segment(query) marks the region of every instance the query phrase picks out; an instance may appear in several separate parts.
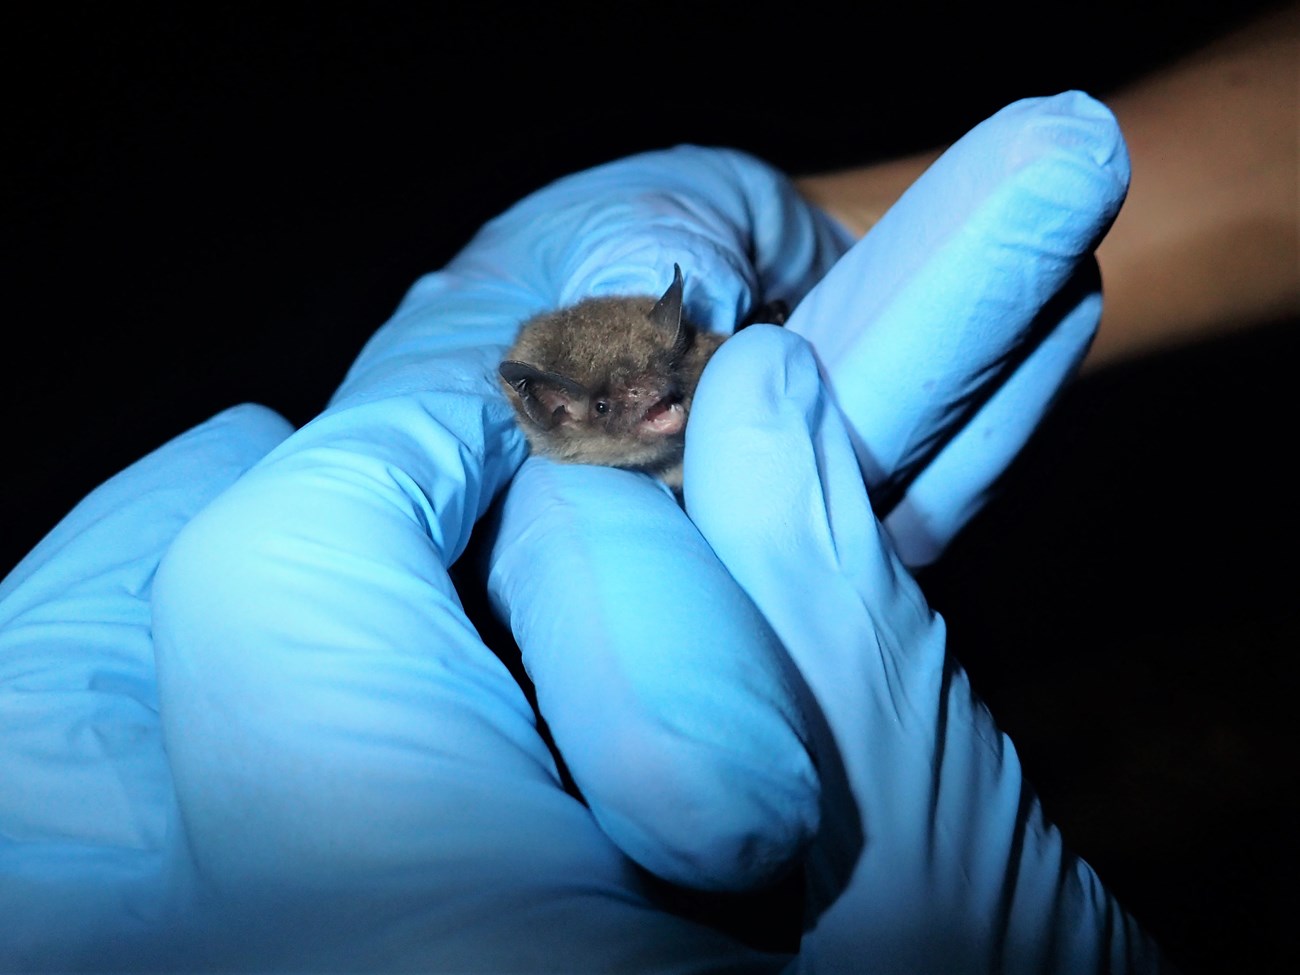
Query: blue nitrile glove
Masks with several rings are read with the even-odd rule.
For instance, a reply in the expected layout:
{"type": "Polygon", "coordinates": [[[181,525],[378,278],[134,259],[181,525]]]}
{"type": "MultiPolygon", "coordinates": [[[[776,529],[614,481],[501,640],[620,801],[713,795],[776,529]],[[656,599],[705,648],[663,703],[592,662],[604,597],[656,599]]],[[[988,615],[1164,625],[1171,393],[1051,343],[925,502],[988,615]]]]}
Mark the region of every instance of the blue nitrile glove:
{"type": "MultiPolygon", "coordinates": [[[[596,291],[662,290],[662,265],[687,268],[690,313],[724,329],[745,313],[756,292],[797,301],[839,253],[844,243],[767,168],[735,154],[686,149],[631,159],[557,183],[493,223],[444,271],[423,280],[361,356],[328,412],[285,442],[188,525],[160,569],[152,591],[160,707],[170,763],[163,765],[140,611],[169,536],[282,429],[258,413],[259,441],[225,417],[141,463],[76,511],[4,586],[2,677],[31,713],[20,734],[0,736],[0,767],[16,784],[0,813],[7,846],[0,890],[0,962],[13,967],[100,967],[134,963],[466,970],[694,970],[740,964],[761,971],[785,962],[663,910],[627,856],[691,886],[741,888],[773,876],[819,828],[820,783],[806,752],[820,729],[768,628],[668,496],[641,475],[529,461],[514,481],[496,527],[491,584],[518,632],[543,710],[591,810],[565,794],[520,691],[466,622],[446,576],[474,521],[521,460],[523,443],[495,386],[495,361],[525,314],[596,291]],[[79,749],[97,761],[97,776],[71,774],[79,749]]],[[[1123,156],[1097,166],[1090,153],[1116,145],[1114,127],[1092,102],[1067,96],[994,119],[988,143],[1012,163],[969,185],[961,165],[928,184],[920,215],[963,236],[964,218],[975,228],[965,258],[948,266],[1006,312],[983,316],[957,302],[949,328],[994,361],[1022,356],[1026,322],[1082,261],[1123,195],[1123,156]],[[1050,203],[1082,171],[1110,173],[1110,191],[1050,203]],[[1013,269],[996,259],[1010,227],[1026,259],[1013,269]],[[1025,202],[1044,200],[1041,223],[1020,224],[1025,202]]],[[[999,387],[995,369],[970,376],[955,362],[956,382],[904,390],[912,398],[960,391],[963,401],[920,410],[915,444],[948,443],[950,450],[914,452],[872,476],[922,486],[963,441],[969,395],[999,387]]],[[[1049,370],[1020,369],[1004,384],[1034,417],[1056,389],[1049,370]]],[[[911,250],[903,238],[875,273],[919,274],[954,249],[911,250]]],[[[984,490],[987,470],[943,473],[958,513],[984,490]]],[[[932,488],[925,522],[958,525],[932,488]]],[[[868,413],[850,411],[859,443],[873,443],[868,413]]],[[[847,304],[872,284],[838,278],[847,304]]],[[[930,318],[929,295],[913,292],[916,322],[930,318]]]]}
{"type": "Polygon", "coordinates": [[[970,132],[922,175],[787,324],[812,342],[835,400],[842,410],[875,507],[905,564],[916,567],[933,561],[986,500],[988,492],[1084,357],[1100,319],[1101,303],[1097,266],[1090,253],[1109,227],[1128,188],[1128,154],[1109,111],[1079,91],[1044,99],[1027,99],[1009,106],[970,132]]]}
{"type": "MultiPolygon", "coordinates": [[[[676,604],[690,601],[680,565],[689,559],[691,582],[720,555],[788,647],[816,702],[791,691],[809,718],[827,810],[809,859],[813,921],[798,962],[813,971],[1143,971],[1160,965],[1156,951],[1084,864],[1068,854],[1021,783],[1014,751],[974,700],[959,670],[946,670],[942,630],[876,526],[861,477],[889,501],[894,541],[920,561],[931,559],[974,511],[1084,355],[1101,310],[1092,252],[1119,208],[1129,177],[1126,151],[1108,111],[1084,95],[1075,93],[1012,105],[957,144],[800,304],[785,332],[757,330],[726,346],[706,372],[688,434],[686,500],[711,549],[683,534],[657,545],[651,531],[640,532],[630,561],[623,546],[628,520],[650,521],[651,497],[629,509],[586,505],[597,491],[645,481],[624,472],[526,462],[506,495],[493,552],[492,590],[523,643],[543,708],[566,756],[608,755],[626,697],[665,685],[656,706],[694,737],[710,733],[707,700],[720,688],[698,674],[717,660],[768,646],[763,632],[719,645],[689,631],[710,614],[706,601],[688,616],[595,618],[606,639],[565,639],[582,628],[570,605],[574,587],[649,593],[671,586],[676,604]],[[553,577],[530,571],[545,559],[562,567],[553,577]],[[817,359],[835,394],[818,384],[817,359]]],[[[599,767],[602,785],[636,775],[641,766],[599,767]]]]}
{"type": "Polygon", "coordinates": [[[191,517],[291,432],[291,424],[267,409],[246,405],[231,409],[167,443],[87,495],[0,584],[0,972],[128,971],[149,964],[172,970],[194,967],[168,945],[170,939],[195,947],[180,928],[193,920],[194,879],[168,761],[162,747],[150,604],[153,577],[164,551],[191,517]]]}
{"type": "MultiPolygon", "coordinates": [[[[503,967],[593,949],[581,963],[599,971],[620,967],[617,957],[708,957],[735,947],[716,932],[683,924],[653,905],[645,879],[624,853],[668,877],[704,886],[747,886],[787,866],[816,832],[819,785],[773,644],[705,666],[702,677],[722,689],[706,706],[725,739],[665,735],[649,671],[641,711],[623,710],[625,744],[607,738],[606,765],[639,765],[635,788],[660,792],[643,810],[614,789],[590,789],[591,812],[565,791],[522,691],[466,620],[447,576],[473,525],[524,459],[524,440],[497,382],[497,363],[524,317],[592,292],[661,289],[674,261],[691,270],[687,302],[695,320],[730,328],[761,294],[796,301],[849,246],[845,236],[799,199],[784,176],[741,154],[686,147],[626,160],[553,184],[489,224],[447,268],[420,281],[364,351],[325,413],[286,440],[187,524],[153,574],[169,538],[133,558],[132,583],[102,574],[86,582],[109,608],[129,595],[152,596],[159,724],[132,731],[157,762],[160,726],[171,780],[154,767],[122,815],[150,818],[179,811],[151,834],[149,855],[173,868],[129,889],[97,873],[93,845],[70,856],[65,887],[99,887],[104,916],[121,911],[122,932],[87,936],[97,948],[111,941],[126,966],[138,951],[180,968],[196,943],[205,964],[503,967]],[[656,948],[600,934],[627,922],[656,948]],[[163,848],[193,856],[192,873],[163,856],[163,848]]],[[[79,943],[38,868],[3,892],[15,936],[2,944],[22,964],[77,962],[79,943]]],[[[757,625],[753,609],[715,559],[688,587],[719,592],[695,633],[723,643],[757,625]]],[[[62,631],[45,634],[19,626],[14,661],[40,653],[54,670],[64,655],[86,654],[62,631]]],[[[69,828],[33,835],[24,852],[103,833],[90,812],[69,828]]],[[[128,477],[113,490],[139,499],[116,519],[115,533],[136,535],[150,496],[128,477]]],[[[65,727],[50,717],[17,751],[48,756],[65,727]]],[[[691,527],[672,503],[644,524],[660,539],[691,527]]],[[[671,500],[643,477],[614,500],[671,500]]],[[[638,594],[634,613],[613,594],[606,611],[629,618],[659,611],[638,594]]],[[[168,452],[177,479],[206,459],[168,452]]],[[[83,563],[49,550],[56,572],[75,575],[83,563]]],[[[28,819],[41,816],[38,791],[16,801],[28,819]]],[[[83,604],[46,610],[76,616],[83,604]]]]}
{"type": "Polygon", "coordinates": [[[846,425],[820,378],[812,348],[794,332],[763,325],[744,332],[717,352],[694,399],[684,485],[687,508],[703,535],[768,620],[795,664],[824,720],[815,737],[826,812],[806,864],[810,921],[801,946],[797,971],[930,973],[1160,971],[1164,963],[1159,951],[1088,866],[1067,850],[1024,779],[1014,748],[973,693],[960,664],[946,655],[944,623],[930,609],[872,512],[846,425]]]}

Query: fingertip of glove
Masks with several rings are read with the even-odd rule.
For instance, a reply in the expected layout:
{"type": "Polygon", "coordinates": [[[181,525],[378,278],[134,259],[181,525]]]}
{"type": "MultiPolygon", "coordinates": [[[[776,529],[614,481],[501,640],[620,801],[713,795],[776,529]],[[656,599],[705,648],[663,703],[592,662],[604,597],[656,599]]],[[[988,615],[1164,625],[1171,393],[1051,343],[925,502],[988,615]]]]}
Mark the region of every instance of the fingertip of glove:
{"type": "Polygon", "coordinates": [[[694,409],[703,412],[711,424],[723,419],[730,423],[739,415],[748,423],[765,426],[774,420],[778,413],[804,409],[819,397],[820,379],[817,361],[810,344],[800,336],[779,326],[753,325],[737,334],[722,345],[707,367],[696,395],[694,409]]]}
{"type": "Polygon", "coordinates": [[[754,325],[723,344],[706,370],[693,404],[686,444],[684,492],[687,510],[715,547],[734,543],[746,547],[760,543],[736,512],[805,509],[807,498],[819,496],[821,471],[815,447],[827,418],[827,403],[816,357],[806,339],[779,327],[754,325]]]}
{"type": "MultiPolygon", "coordinates": [[[[658,737],[638,727],[636,739],[605,750],[610,760],[597,777],[601,792],[592,796],[591,808],[605,830],[627,854],[658,877],[693,889],[726,892],[753,891],[769,884],[788,871],[815,836],[820,823],[820,783],[801,747],[747,756],[714,743],[697,749],[683,748],[678,732],[658,737]]],[[[613,728],[609,741],[617,743],[620,732],[613,728]]]]}
{"type": "Polygon", "coordinates": [[[1024,99],[1007,107],[1003,112],[1013,116],[1028,114],[1034,116],[1031,123],[1020,127],[1023,153],[1031,145],[1035,147],[1035,154],[1042,151],[1044,141],[1053,149],[1066,151],[1073,157],[1087,162],[1110,177],[1117,195],[1121,197],[1127,189],[1131,173],[1128,151],[1118,122],[1110,108],[1087,92],[1071,89],[1055,95],[1024,99]]]}
{"type": "Polygon", "coordinates": [[[1047,102],[1060,110],[1063,116],[1073,121],[1072,129],[1085,137],[1079,140],[1099,166],[1108,167],[1120,162],[1127,168],[1127,152],[1118,122],[1111,109],[1102,102],[1086,92],[1072,89],[1050,97],[1047,102]]]}
{"type": "Polygon", "coordinates": [[[801,337],[778,326],[752,325],[724,343],[707,366],[695,395],[686,442],[686,472],[689,498],[692,471],[708,472],[697,486],[712,491],[710,485],[722,482],[717,473],[733,470],[737,465],[750,466],[756,456],[768,456],[792,435],[805,441],[820,409],[821,383],[816,359],[809,343],[801,337]]]}
{"type": "Polygon", "coordinates": [[[202,429],[212,428],[227,451],[238,455],[243,469],[251,467],[278,446],[294,432],[294,425],[275,410],[257,403],[243,403],[230,408],[215,416],[202,429]]]}

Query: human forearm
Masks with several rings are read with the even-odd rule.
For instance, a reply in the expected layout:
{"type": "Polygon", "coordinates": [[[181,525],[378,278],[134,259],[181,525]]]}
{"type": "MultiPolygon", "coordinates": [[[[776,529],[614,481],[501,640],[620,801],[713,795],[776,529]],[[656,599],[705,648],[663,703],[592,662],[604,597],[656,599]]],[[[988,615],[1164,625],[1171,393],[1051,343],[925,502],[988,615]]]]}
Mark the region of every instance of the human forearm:
{"type": "Polygon", "coordinates": [[[1242,328],[1300,312],[1300,253],[1297,198],[1297,66],[1300,62],[1300,6],[1292,4],[1121,92],[1109,101],[1128,142],[1133,168],[1133,189],[1113,228],[1098,250],[1108,302],[1090,359],[1093,364],[1110,362],[1216,332],[1242,328]]]}
{"type": "MultiPolygon", "coordinates": [[[[1116,115],[1132,156],[1133,184],[1125,207],[1098,251],[1106,295],[1102,323],[1086,364],[1093,367],[1221,331],[1245,327],[1300,313],[1300,247],[1298,243],[1297,66],[1300,62],[1300,5],[1286,6],[1201,50],[1114,92],[1104,100],[1116,115]]],[[[878,164],[799,178],[799,191],[854,232],[863,235],[940,153],[938,149],[878,164]]]]}

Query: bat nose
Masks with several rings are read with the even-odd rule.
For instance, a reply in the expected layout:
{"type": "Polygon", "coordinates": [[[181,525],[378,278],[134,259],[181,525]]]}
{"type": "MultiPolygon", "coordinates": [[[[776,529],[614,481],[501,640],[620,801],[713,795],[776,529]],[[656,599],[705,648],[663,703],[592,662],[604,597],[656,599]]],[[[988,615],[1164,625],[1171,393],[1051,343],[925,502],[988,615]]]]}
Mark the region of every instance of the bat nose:
{"type": "Polygon", "coordinates": [[[682,396],[680,387],[675,378],[652,372],[646,372],[638,375],[629,380],[625,386],[628,402],[642,404],[647,408],[661,400],[680,400],[682,396]]]}

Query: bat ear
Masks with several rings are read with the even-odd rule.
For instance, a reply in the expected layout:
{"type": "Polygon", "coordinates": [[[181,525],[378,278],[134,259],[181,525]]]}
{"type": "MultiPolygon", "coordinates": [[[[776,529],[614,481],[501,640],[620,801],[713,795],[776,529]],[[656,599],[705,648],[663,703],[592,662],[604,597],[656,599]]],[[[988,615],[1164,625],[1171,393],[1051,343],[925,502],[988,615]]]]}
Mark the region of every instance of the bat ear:
{"type": "Polygon", "coordinates": [[[584,415],[590,395],[583,385],[557,373],[540,370],[526,363],[513,360],[505,360],[499,364],[499,374],[517,393],[524,412],[532,422],[543,429],[549,430],[563,423],[584,415]]]}
{"type": "Polygon", "coordinates": [[[683,293],[683,276],[679,265],[674,262],[674,278],[668,288],[649,313],[648,317],[652,323],[669,331],[674,335],[673,349],[677,354],[685,353],[690,337],[688,329],[683,326],[682,317],[683,293]]]}

